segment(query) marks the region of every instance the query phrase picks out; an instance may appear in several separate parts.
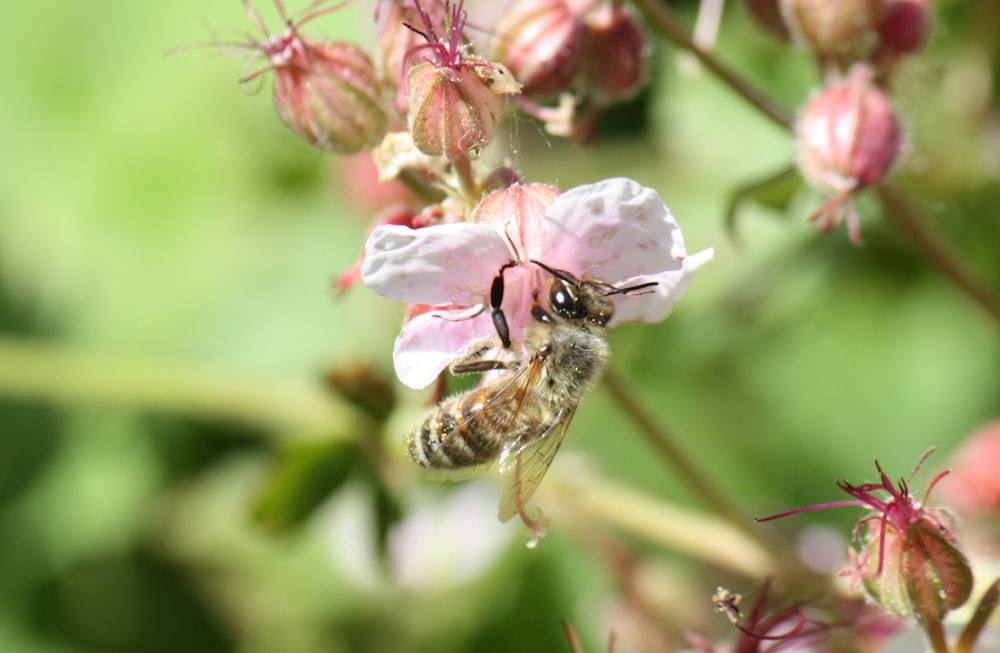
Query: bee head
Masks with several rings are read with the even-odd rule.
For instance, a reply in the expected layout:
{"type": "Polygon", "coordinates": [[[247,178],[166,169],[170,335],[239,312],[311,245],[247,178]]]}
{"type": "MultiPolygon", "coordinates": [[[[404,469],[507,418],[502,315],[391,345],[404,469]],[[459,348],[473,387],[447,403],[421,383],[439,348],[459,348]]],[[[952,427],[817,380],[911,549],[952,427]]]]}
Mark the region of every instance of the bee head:
{"type": "Polygon", "coordinates": [[[579,279],[567,271],[552,268],[538,261],[531,261],[554,276],[549,292],[549,308],[555,315],[566,320],[583,321],[601,327],[606,326],[613,316],[615,307],[609,296],[615,294],[641,289],[655,284],[645,284],[641,286],[618,289],[604,283],[579,279]]]}

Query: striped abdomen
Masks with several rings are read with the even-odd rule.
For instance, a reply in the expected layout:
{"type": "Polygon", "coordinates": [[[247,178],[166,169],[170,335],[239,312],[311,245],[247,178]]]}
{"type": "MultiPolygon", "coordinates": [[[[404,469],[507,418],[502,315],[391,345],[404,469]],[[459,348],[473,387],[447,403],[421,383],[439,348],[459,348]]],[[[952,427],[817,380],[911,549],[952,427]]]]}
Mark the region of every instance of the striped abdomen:
{"type": "Polygon", "coordinates": [[[501,437],[496,431],[493,421],[487,418],[489,410],[483,410],[490,393],[481,388],[472,390],[444,401],[411,433],[407,440],[407,451],[414,462],[426,468],[449,469],[470,467],[488,463],[498,455],[501,437]]]}

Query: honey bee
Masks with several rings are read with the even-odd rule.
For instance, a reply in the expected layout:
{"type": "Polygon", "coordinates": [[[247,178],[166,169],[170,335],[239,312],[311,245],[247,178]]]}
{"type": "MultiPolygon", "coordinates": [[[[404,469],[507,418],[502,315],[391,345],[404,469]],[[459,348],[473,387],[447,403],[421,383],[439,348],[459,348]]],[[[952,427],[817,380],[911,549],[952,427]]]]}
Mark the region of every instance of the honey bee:
{"type": "MultiPolygon", "coordinates": [[[[442,401],[407,438],[406,449],[417,464],[453,480],[468,478],[498,459],[505,485],[499,508],[499,520],[504,522],[521,513],[549,467],[564,438],[570,422],[583,396],[600,378],[609,360],[609,349],[603,334],[615,311],[611,296],[646,289],[656,282],[621,288],[600,282],[581,279],[534,260],[530,262],[552,274],[545,309],[535,300],[523,335],[527,358],[506,360],[496,352],[510,354],[506,321],[493,316],[499,332],[451,365],[452,374],[497,372],[477,387],[442,401]]],[[[491,302],[496,312],[502,299],[495,282],[491,302]]]]}

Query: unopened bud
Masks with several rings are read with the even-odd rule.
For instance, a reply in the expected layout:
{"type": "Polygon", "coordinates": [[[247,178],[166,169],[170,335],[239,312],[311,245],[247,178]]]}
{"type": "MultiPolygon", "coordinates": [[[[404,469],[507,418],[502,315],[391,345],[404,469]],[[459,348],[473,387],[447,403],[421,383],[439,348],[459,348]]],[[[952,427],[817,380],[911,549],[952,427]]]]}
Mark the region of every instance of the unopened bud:
{"type": "Polygon", "coordinates": [[[527,94],[557,92],[566,89],[578,69],[584,44],[584,26],[578,15],[570,9],[565,0],[520,0],[507,10],[497,25],[492,46],[495,59],[503,63],[523,86],[523,92],[527,94]]]}
{"type": "Polygon", "coordinates": [[[869,45],[873,38],[878,14],[879,0],[780,0],[782,12],[794,39],[802,46],[811,48],[821,55],[838,55],[861,51],[869,45]]]}
{"type": "Polygon", "coordinates": [[[860,556],[867,556],[865,587],[876,603],[901,616],[914,618],[918,623],[941,620],[950,611],[962,606],[972,593],[973,575],[967,560],[960,550],[943,513],[928,511],[927,517],[916,520],[905,531],[901,531],[891,524],[886,524],[883,543],[876,529],[860,556]],[[881,545],[883,558],[881,574],[875,572],[881,545]]]}
{"type": "Polygon", "coordinates": [[[648,37],[638,19],[623,7],[621,2],[616,0],[609,4],[599,6],[585,15],[586,36],[583,69],[588,91],[598,104],[604,105],[627,99],[639,91],[647,80],[650,54],[650,47],[648,37]]]}
{"type": "Polygon", "coordinates": [[[387,117],[380,104],[379,89],[372,62],[365,52],[355,45],[341,42],[321,42],[296,36],[287,49],[288,58],[280,62],[273,58],[275,78],[274,89],[275,106],[282,121],[311,145],[334,153],[352,153],[379,143],[386,131],[387,117]]]}
{"type": "Polygon", "coordinates": [[[879,51],[896,54],[908,54],[916,51],[924,44],[929,28],[930,18],[927,0],[882,0],[877,26],[879,51]]]}
{"type": "Polygon", "coordinates": [[[827,88],[811,99],[801,111],[796,129],[798,142],[800,168],[807,180],[818,186],[834,191],[854,190],[882,179],[895,161],[901,149],[902,133],[894,111],[885,93],[873,84],[871,69],[856,65],[845,80],[827,88]]]}
{"type": "Polygon", "coordinates": [[[412,67],[407,75],[409,128],[414,142],[418,149],[427,154],[444,156],[450,159],[475,156],[492,141],[494,131],[504,107],[504,96],[496,93],[471,66],[441,67],[432,62],[426,62],[412,67]]]}

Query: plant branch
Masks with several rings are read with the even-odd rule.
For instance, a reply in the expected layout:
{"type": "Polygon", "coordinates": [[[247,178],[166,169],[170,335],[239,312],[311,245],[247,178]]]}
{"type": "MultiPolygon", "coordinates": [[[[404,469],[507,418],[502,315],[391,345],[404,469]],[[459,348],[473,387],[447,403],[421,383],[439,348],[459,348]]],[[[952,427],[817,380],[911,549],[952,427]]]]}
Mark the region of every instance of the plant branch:
{"type": "Polygon", "coordinates": [[[645,17],[649,25],[679,47],[689,51],[700,63],[713,72],[716,76],[759,110],[774,123],[785,129],[791,129],[794,123],[794,118],[791,112],[720,61],[713,55],[696,44],[679,18],[661,0],[632,0],[635,5],[645,17]]]}
{"type": "Polygon", "coordinates": [[[876,187],[887,220],[897,228],[916,250],[936,271],[989,313],[1000,324],[1000,299],[977,283],[974,279],[960,263],[922,222],[919,216],[906,199],[887,182],[876,187]]]}
{"type": "Polygon", "coordinates": [[[360,421],[357,411],[324,389],[320,383],[286,382],[246,377],[235,374],[162,362],[114,359],[97,354],[84,352],[61,345],[0,337],[0,396],[22,400],[64,404],[98,404],[256,424],[279,430],[324,430],[335,424],[340,432],[354,432],[350,426],[360,421]]]}
{"type": "Polygon", "coordinates": [[[926,634],[932,650],[935,653],[949,653],[949,649],[944,631],[943,624],[940,619],[929,619],[924,625],[924,630],[926,634]]]}

